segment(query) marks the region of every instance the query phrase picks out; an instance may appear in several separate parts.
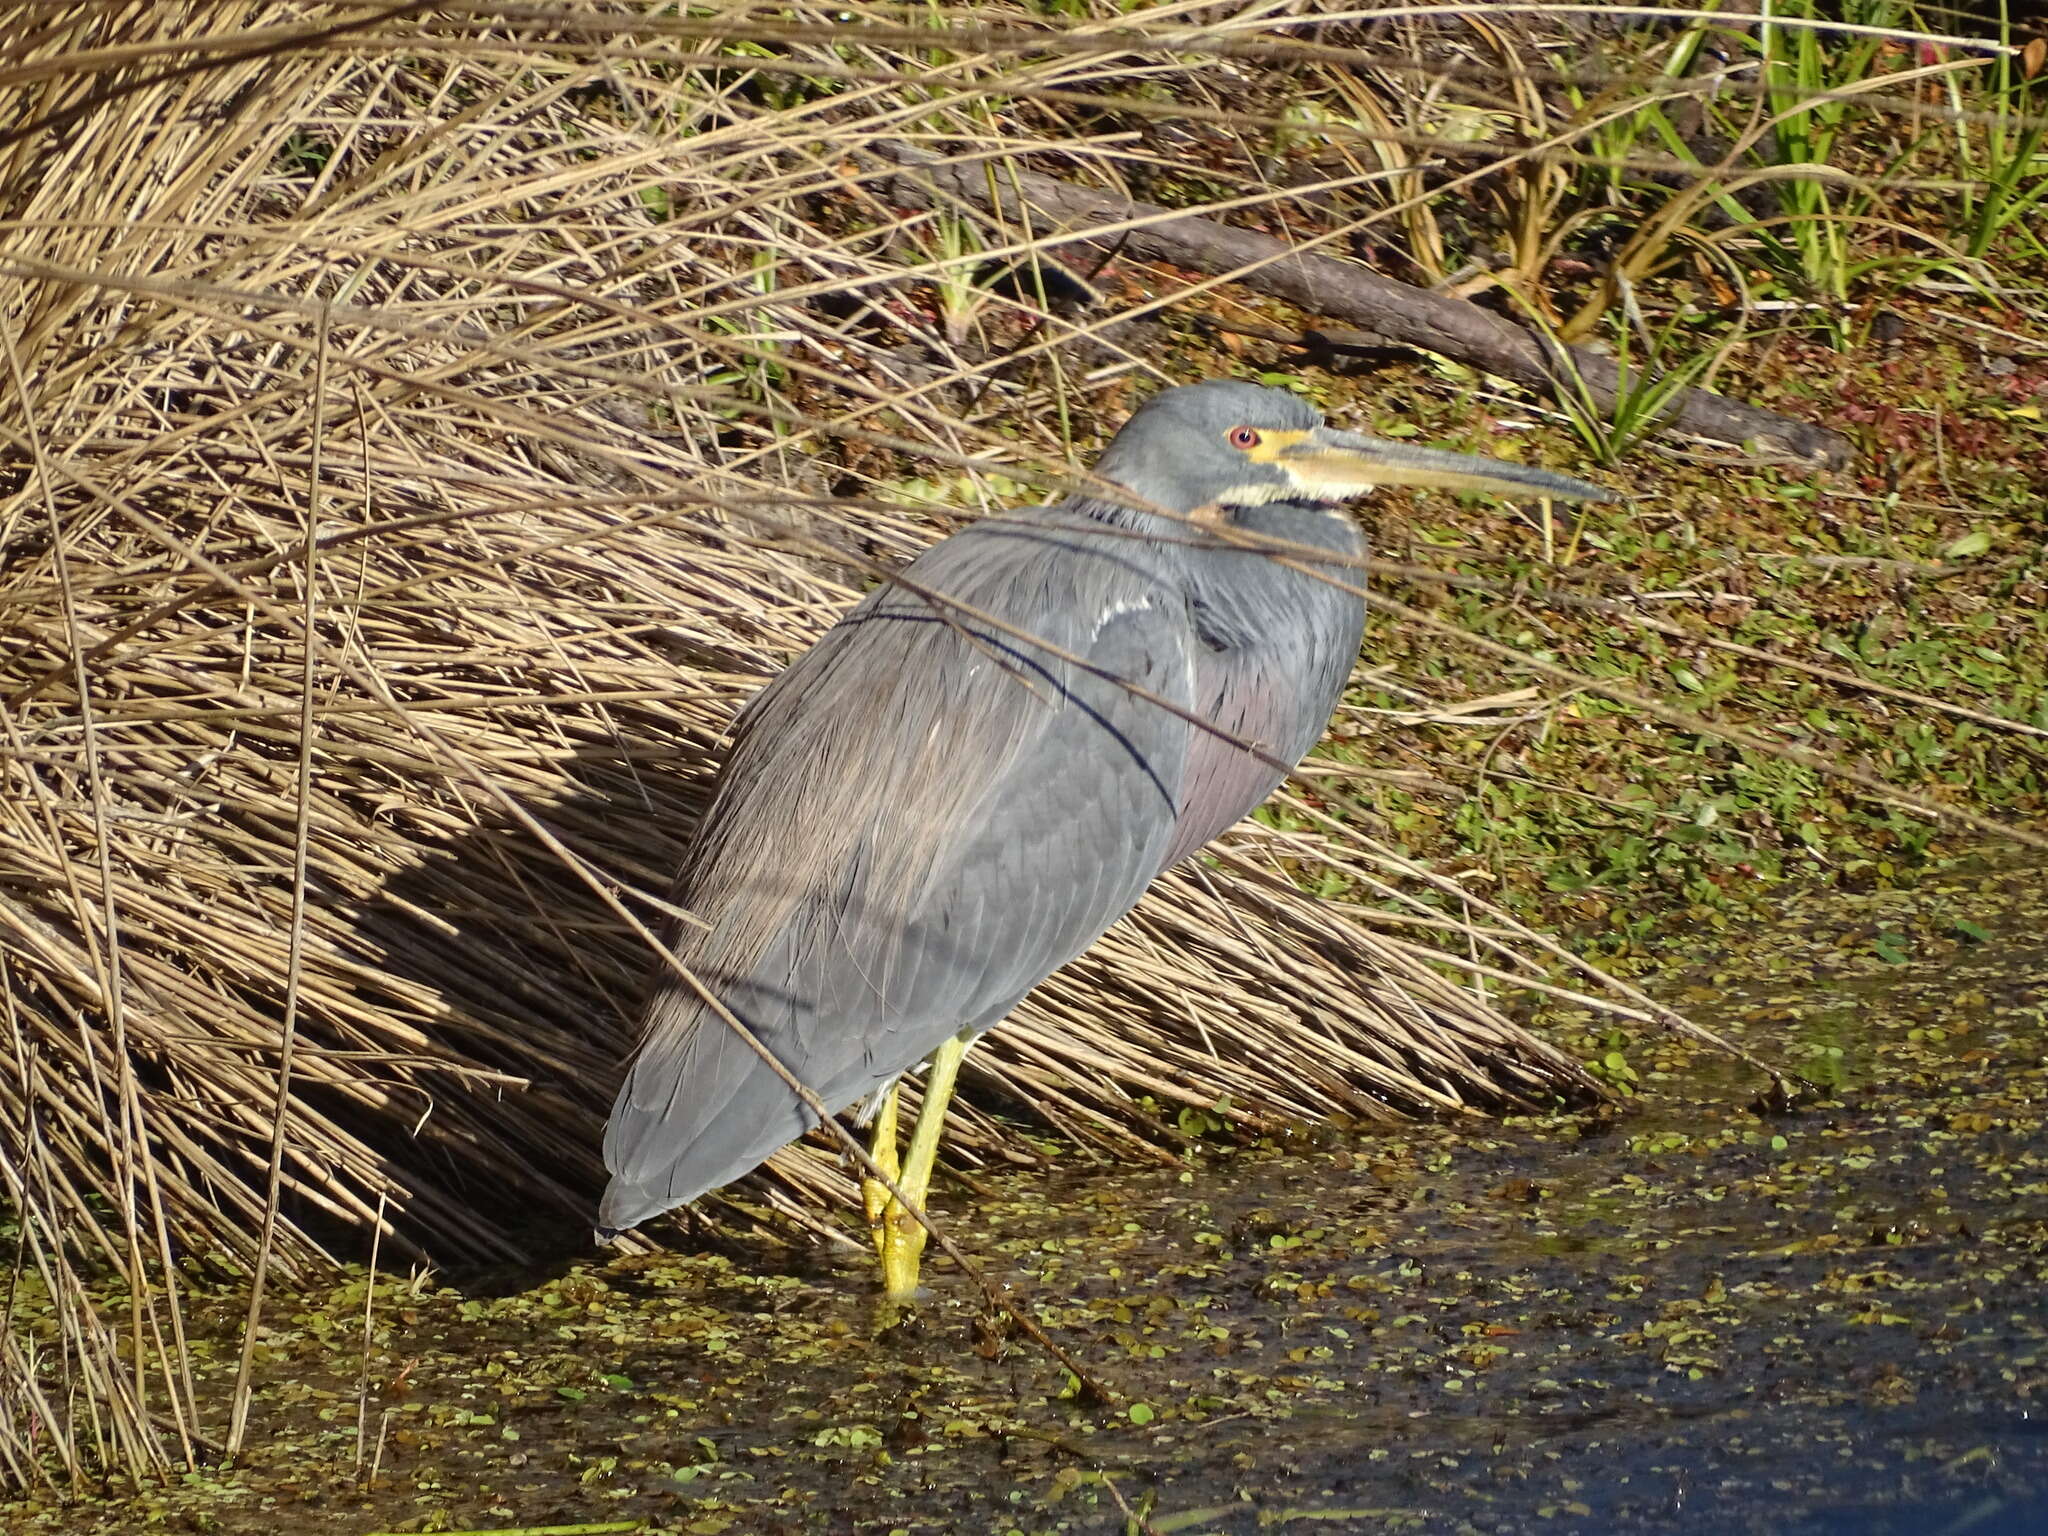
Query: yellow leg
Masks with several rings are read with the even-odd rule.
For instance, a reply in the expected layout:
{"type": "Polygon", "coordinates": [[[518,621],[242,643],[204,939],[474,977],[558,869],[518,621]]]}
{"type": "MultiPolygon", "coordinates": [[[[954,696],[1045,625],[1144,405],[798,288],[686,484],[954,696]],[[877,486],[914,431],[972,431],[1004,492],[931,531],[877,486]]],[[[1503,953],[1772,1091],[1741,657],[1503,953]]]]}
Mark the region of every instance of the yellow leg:
{"type": "MultiPolygon", "coordinates": [[[[946,1113],[967,1046],[957,1035],[940,1046],[932,1059],[915,1128],[899,1173],[894,1165],[896,1120],[894,1093],[884,1108],[888,1119],[889,1159],[876,1158],[895,1181],[908,1202],[921,1212],[924,1208],[946,1113]]],[[[883,1194],[879,1221],[872,1193],[867,1196],[887,1295],[892,1301],[910,1301],[917,1291],[920,1263],[928,1234],[910,1211],[883,1194]]]]}
{"type": "MultiPolygon", "coordinates": [[[[892,1084],[877,1110],[871,1141],[871,1156],[881,1171],[892,1180],[900,1180],[900,1163],[898,1157],[898,1084],[892,1084]]],[[[886,1187],[872,1178],[864,1176],[862,1180],[863,1203],[869,1227],[879,1255],[883,1253],[883,1222],[891,1197],[886,1187]]]]}

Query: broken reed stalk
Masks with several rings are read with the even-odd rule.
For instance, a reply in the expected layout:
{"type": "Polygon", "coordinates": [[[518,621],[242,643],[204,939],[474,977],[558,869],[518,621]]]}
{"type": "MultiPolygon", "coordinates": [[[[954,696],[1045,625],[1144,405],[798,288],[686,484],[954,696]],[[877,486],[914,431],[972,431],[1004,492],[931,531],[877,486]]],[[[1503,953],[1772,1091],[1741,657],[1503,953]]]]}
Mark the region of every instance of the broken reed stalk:
{"type": "MultiPolygon", "coordinates": [[[[917,207],[964,201],[1043,233],[1040,244],[1054,248],[1069,244],[1103,247],[1234,280],[1285,299],[1307,312],[1371,328],[1347,333],[1353,345],[1423,348],[1551,395],[1584,388],[1601,409],[1612,408],[1630,387],[1627,373],[1611,358],[1585,347],[1547,348],[1539,335],[1470,300],[1392,280],[1358,264],[1203,216],[1072,184],[1005,163],[991,171],[989,150],[957,162],[916,146],[882,140],[873,153],[906,169],[891,185],[892,195],[917,207]]],[[[1850,456],[1847,440],[1832,430],[1694,387],[1680,387],[1659,419],[1675,429],[1738,444],[1754,440],[1779,445],[1801,457],[1842,465],[1850,456]]]]}
{"type": "MultiPolygon", "coordinates": [[[[319,677],[317,637],[319,502],[324,435],[319,412],[325,404],[329,334],[324,315],[318,331],[313,361],[312,426],[303,537],[303,608],[298,624],[302,641],[297,755],[292,812],[292,852],[291,899],[276,1091],[265,1180],[263,1212],[230,1408],[227,1454],[232,1458],[241,1452],[252,1398],[254,1362],[281,1201],[288,1115],[291,1104],[300,986],[303,974],[307,876],[310,858],[310,800],[316,738],[314,714],[319,677]]],[[[370,1247],[374,1258],[378,1234],[373,1228],[370,1247]]]]}

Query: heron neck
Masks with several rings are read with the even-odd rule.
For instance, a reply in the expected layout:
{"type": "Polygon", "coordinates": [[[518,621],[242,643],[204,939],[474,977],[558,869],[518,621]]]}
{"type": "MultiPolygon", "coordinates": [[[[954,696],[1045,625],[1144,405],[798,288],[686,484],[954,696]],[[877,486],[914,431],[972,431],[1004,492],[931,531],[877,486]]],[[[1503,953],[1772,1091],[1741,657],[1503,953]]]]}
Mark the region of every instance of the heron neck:
{"type": "MultiPolygon", "coordinates": [[[[1060,510],[1119,528],[1169,537],[1186,537],[1191,530],[1186,512],[1176,516],[1165,515],[1144,505],[1132,505],[1090,496],[1073,495],[1060,502],[1060,510]]],[[[1149,500],[1142,491],[1133,489],[1132,500],[1143,503],[1149,500]]],[[[1160,503],[1164,511],[1178,511],[1169,503],[1160,503]]]]}
{"type": "Polygon", "coordinates": [[[1304,502],[1279,501],[1236,510],[1231,524],[1248,534],[1286,544],[1305,545],[1347,557],[1359,557],[1365,553],[1366,540],[1359,524],[1344,509],[1304,502]]]}
{"type": "MultiPolygon", "coordinates": [[[[1360,527],[1346,512],[1308,502],[1277,502],[1231,509],[1227,525],[1254,546],[1262,539],[1283,546],[1307,546],[1351,559],[1364,555],[1367,542],[1360,527]]],[[[1078,520],[1102,524],[1144,540],[1155,540],[1162,549],[1186,550],[1211,546],[1216,537],[1201,521],[1187,514],[1172,516],[1090,497],[1070,496],[1057,505],[1055,512],[1078,520]]]]}

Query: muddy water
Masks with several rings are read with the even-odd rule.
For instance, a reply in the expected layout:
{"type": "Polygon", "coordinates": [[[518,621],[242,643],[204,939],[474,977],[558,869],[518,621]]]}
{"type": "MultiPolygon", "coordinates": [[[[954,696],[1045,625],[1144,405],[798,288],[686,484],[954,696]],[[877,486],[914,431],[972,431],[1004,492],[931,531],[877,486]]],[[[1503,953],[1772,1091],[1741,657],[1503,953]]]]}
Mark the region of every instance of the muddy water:
{"type": "Polygon", "coordinates": [[[2048,1024],[2048,874],[2003,869],[1907,894],[1785,900],[1781,921],[1662,977],[1658,989],[1712,1027],[1803,1072],[1825,1090],[1791,1112],[1770,1112],[1741,1072],[1660,1039],[1606,1042],[1642,1092],[1624,1112],[1361,1134],[1288,1149],[1216,1149],[1186,1169],[1004,1181],[987,1196],[942,1192],[956,1237],[1117,1394],[1094,1404],[1028,1343],[989,1322],[963,1279],[936,1265],[932,1299],[913,1319],[879,1322],[856,1270],[766,1264],[758,1253],[624,1259],[471,1288],[382,1285],[367,1368],[360,1350],[361,1283],[307,1307],[271,1340],[258,1416],[268,1438],[247,1466],[94,1511],[17,1510],[18,1528],[376,1531],[593,1523],[686,1532],[1250,1531],[1939,1533],[2048,1533],[2048,1024]]]}

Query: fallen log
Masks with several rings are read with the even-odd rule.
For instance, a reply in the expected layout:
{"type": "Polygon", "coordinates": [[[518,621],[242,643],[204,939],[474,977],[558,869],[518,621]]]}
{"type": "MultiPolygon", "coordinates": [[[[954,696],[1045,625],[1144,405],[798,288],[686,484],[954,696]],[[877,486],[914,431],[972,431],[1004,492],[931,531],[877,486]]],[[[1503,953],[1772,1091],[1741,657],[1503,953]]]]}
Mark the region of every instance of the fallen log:
{"type": "MultiPolygon", "coordinates": [[[[953,161],[910,145],[883,141],[875,152],[904,170],[888,180],[887,196],[913,207],[958,200],[991,210],[1034,230],[1072,232],[1046,242],[1120,247],[1127,254],[1215,275],[1236,273],[1245,285],[1282,298],[1309,313],[1348,323],[1366,332],[1346,341],[1425,349],[1559,399],[1587,395],[1606,410],[1623,394],[1622,370],[1611,357],[1585,347],[1553,345],[1505,317],[1473,302],[1392,280],[1352,261],[1313,252],[1296,252],[1274,237],[1006,165],[992,178],[983,160],[953,161]]],[[[1679,432],[1730,443],[1751,444],[1832,468],[1854,457],[1847,439],[1832,430],[1694,387],[1675,389],[1658,422],[1679,432]]]]}

